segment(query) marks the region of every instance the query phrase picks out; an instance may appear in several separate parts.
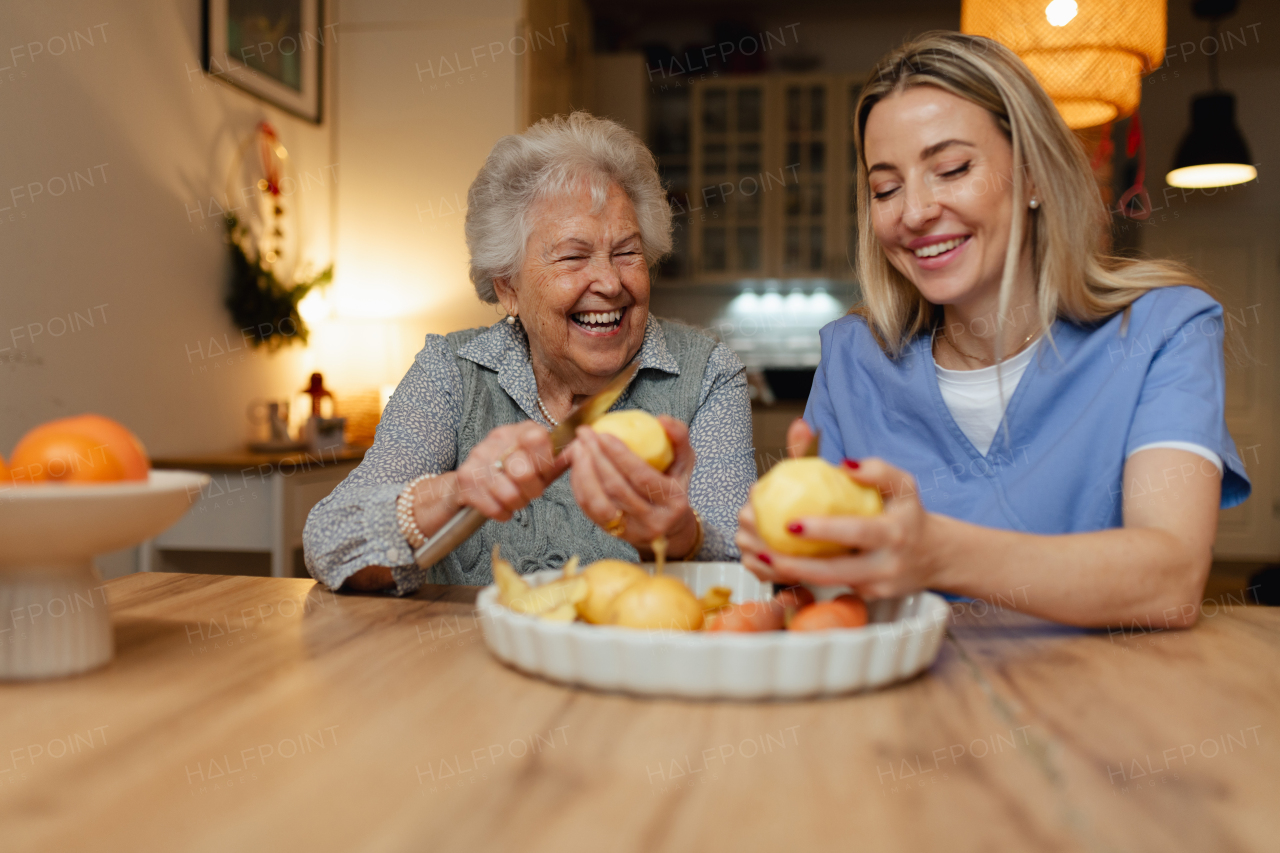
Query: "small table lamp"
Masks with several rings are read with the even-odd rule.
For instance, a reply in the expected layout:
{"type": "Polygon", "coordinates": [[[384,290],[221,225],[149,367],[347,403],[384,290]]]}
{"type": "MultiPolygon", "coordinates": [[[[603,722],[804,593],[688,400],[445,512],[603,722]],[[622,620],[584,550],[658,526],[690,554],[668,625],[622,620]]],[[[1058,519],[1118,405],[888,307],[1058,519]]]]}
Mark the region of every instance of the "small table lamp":
{"type": "Polygon", "coordinates": [[[309,395],[312,401],[311,416],[308,420],[304,429],[304,438],[312,451],[318,454],[326,450],[336,450],[342,447],[344,443],[345,418],[337,417],[324,417],[322,413],[322,400],[328,397],[332,406],[335,401],[332,393],[324,387],[322,373],[316,372],[311,374],[309,385],[301,391],[309,395]]]}

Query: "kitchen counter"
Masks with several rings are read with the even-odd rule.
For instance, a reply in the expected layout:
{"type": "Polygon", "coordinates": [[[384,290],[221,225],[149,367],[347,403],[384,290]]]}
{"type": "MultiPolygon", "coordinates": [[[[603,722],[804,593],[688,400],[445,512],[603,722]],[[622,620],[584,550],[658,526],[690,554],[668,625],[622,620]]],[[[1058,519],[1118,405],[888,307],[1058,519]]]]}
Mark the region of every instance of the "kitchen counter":
{"type": "Polygon", "coordinates": [[[1201,624],[1192,631],[1085,632],[977,604],[955,606],[954,623],[931,672],[890,689],[831,700],[767,703],[653,700],[575,690],[520,675],[489,656],[473,613],[474,588],[427,587],[411,598],[335,595],[307,580],[138,573],[103,585],[114,616],[117,658],[97,673],[57,681],[0,685],[0,821],[6,850],[664,851],[669,850],[1275,850],[1280,831],[1280,611],[1230,599],[1205,601],[1201,624]]]}
{"type": "Polygon", "coordinates": [[[369,448],[361,446],[347,446],[339,448],[330,448],[318,451],[302,450],[279,452],[257,452],[246,450],[225,453],[203,454],[157,458],[152,460],[152,467],[156,469],[237,470],[278,469],[287,468],[291,471],[361,461],[369,448]]]}

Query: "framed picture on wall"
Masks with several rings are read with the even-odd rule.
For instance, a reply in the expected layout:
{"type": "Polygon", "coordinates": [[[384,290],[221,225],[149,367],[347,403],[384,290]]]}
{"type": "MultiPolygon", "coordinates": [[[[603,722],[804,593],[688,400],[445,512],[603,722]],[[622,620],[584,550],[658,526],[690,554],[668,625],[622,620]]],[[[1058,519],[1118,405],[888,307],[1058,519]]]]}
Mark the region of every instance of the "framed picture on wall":
{"type": "Polygon", "coordinates": [[[203,65],[205,71],[282,109],[316,123],[321,121],[321,92],[323,47],[333,35],[333,25],[326,28],[323,22],[321,0],[204,0],[203,65]]]}

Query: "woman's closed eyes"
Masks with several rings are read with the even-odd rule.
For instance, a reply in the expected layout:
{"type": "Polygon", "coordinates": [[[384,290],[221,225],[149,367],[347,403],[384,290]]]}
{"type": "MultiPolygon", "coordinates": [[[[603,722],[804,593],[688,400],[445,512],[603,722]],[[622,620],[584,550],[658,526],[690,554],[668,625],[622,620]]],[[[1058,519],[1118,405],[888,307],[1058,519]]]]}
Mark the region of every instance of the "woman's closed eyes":
{"type": "MultiPolygon", "coordinates": [[[[557,257],[556,262],[584,261],[589,259],[590,255],[581,253],[557,257]]],[[[629,249],[613,253],[613,257],[635,257],[641,255],[641,251],[637,249],[629,249]]]]}
{"type": "MultiPolygon", "coordinates": [[[[971,169],[972,161],[967,161],[958,167],[941,173],[939,177],[950,179],[958,178],[966,174],[971,169]]],[[[901,187],[895,185],[887,189],[873,193],[873,199],[878,200],[882,200],[889,197],[901,187]]]]}

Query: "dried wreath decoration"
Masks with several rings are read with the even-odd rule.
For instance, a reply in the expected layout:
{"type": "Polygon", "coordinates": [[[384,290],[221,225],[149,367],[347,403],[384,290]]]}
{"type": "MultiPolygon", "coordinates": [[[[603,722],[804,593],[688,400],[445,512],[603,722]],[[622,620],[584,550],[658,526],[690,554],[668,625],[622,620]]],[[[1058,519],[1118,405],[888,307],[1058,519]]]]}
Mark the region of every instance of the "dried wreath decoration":
{"type": "MultiPolygon", "coordinates": [[[[246,332],[254,346],[265,346],[272,351],[296,341],[305,345],[308,341],[309,329],[299,313],[298,305],[314,287],[327,285],[333,278],[333,264],[314,276],[298,275],[296,252],[287,251],[285,210],[283,206],[282,175],[288,155],[271,125],[260,121],[253,135],[241,148],[232,170],[234,175],[249,144],[257,140],[263,175],[257,182],[259,208],[256,220],[245,221],[230,213],[225,217],[226,236],[232,259],[229,291],[225,303],[238,327],[246,332]]],[[[291,230],[295,247],[297,242],[296,228],[291,230]]]]}
{"type": "Polygon", "coordinates": [[[309,330],[298,309],[299,302],[315,287],[330,283],[333,275],[332,264],[314,277],[287,285],[280,280],[269,265],[264,264],[261,254],[253,251],[251,231],[232,214],[225,219],[232,258],[231,285],[225,303],[238,327],[249,332],[249,340],[256,346],[265,345],[273,351],[296,340],[304,345],[308,342],[309,330]]]}

